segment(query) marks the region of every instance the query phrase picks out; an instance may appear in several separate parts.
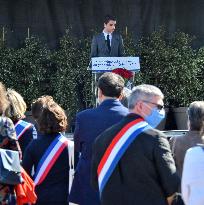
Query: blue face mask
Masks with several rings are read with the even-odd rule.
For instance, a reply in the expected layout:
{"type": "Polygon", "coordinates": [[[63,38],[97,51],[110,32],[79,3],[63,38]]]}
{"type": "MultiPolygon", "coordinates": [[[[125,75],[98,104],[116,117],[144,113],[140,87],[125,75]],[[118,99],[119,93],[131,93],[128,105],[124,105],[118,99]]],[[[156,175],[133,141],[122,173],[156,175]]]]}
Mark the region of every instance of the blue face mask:
{"type": "Polygon", "coordinates": [[[165,117],[165,111],[164,109],[160,110],[156,109],[158,108],[153,108],[151,114],[145,117],[145,120],[151,127],[156,128],[159,124],[165,117]]]}

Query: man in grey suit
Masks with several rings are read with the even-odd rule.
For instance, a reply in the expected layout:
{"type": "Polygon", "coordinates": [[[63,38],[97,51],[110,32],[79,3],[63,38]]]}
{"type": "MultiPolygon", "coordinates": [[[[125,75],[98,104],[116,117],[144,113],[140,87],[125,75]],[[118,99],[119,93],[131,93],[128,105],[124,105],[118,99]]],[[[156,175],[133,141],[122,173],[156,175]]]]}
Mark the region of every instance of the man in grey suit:
{"type": "Polygon", "coordinates": [[[119,57],[123,56],[124,51],[123,40],[121,35],[114,32],[116,24],[116,18],[110,15],[107,15],[104,20],[104,27],[103,32],[99,34],[94,36],[92,40],[91,49],[91,58],[94,57],[119,57]]]}

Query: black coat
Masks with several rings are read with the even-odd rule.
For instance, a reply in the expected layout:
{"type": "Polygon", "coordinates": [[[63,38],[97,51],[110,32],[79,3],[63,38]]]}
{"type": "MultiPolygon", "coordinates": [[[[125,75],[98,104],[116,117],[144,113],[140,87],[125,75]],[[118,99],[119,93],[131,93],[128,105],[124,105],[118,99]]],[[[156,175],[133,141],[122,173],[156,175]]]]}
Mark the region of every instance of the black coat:
{"type": "MultiPolygon", "coordinates": [[[[67,204],[68,200],[69,173],[69,169],[68,150],[65,148],[60,155],[51,169],[44,181],[40,184],[36,186],[35,190],[38,198],[37,200],[37,204],[67,204]]],[[[54,139],[55,139],[56,135],[40,135],[42,136],[38,136],[38,139],[34,139],[25,150],[25,154],[23,160],[23,166],[27,173],[31,175],[32,169],[33,164],[34,166],[35,171],[40,160],[47,149],[54,139]]]]}
{"type": "MultiPolygon", "coordinates": [[[[104,188],[101,197],[101,205],[167,205],[166,198],[176,192],[180,183],[180,180],[176,173],[176,169],[169,146],[169,144],[165,136],[160,131],[153,129],[149,129],[139,135],[130,145],[120,160],[104,188]]],[[[98,136],[93,147],[92,172],[91,180],[94,188],[98,190],[97,167],[106,149],[116,134],[128,123],[138,118],[138,116],[134,114],[130,114],[121,121],[121,122],[107,130],[98,136]]]]}

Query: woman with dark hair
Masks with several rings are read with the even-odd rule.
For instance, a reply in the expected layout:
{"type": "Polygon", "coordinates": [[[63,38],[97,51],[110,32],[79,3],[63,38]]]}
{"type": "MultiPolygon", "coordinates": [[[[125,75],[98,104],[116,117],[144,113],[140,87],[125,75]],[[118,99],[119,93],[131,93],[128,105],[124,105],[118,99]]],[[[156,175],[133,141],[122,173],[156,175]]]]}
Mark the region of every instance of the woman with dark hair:
{"type": "Polygon", "coordinates": [[[67,127],[67,118],[64,111],[58,104],[53,101],[48,101],[43,107],[42,113],[37,120],[41,134],[38,138],[32,141],[27,148],[23,160],[23,166],[26,171],[31,175],[33,164],[34,166],[35,174],[32,176],[36,185],[35,190],[38,198],[36,204],[39,205],[68,205],[69,173],[69,157],[67,148],[69,141],[60,133],[65,131],[67,127]]]}
{"type": "Polygon", "coordinates": [[[43,106],[49,102],[50,101],[54,101],[52,96],[46,95],[44,95],[34,100],[33,101],[31,105],[31,110],[33,118],[36,120],[39,118],[43,110],[43,106]]]}
{"type": "Polygon", "coordinates": [[[49,101],[53,101],[53,100],[52,96],[46,95],[44,95],[34,100],[33,101],[31,105],[31,107],[32,117],[33,117],[35,122],[34,125],[39,136],[39,133],[40,135],[39,128],[37,122],[37,120],[40,116],[43,110],[43,106],[49,102],[49,101]]]}
{"type": "MultiPolygon", "coordinates": [[[[5,117],[3,117],[5,110],[8,107],[9,103],[6,96],[6,91],[4,86],[0,81],[0,148],[3,149],[8,149],[10,150],[19,151],[20,156],[21,156],[20,152],[21,153],[19,145],[17,140],[14,126],[12,122],[9,118],[5,117]]],[[[15,203],[15,197],[14,190],[14,186],[10,185],[0,184],[0,204],[3,205],[14,205],[15,203]]]]}

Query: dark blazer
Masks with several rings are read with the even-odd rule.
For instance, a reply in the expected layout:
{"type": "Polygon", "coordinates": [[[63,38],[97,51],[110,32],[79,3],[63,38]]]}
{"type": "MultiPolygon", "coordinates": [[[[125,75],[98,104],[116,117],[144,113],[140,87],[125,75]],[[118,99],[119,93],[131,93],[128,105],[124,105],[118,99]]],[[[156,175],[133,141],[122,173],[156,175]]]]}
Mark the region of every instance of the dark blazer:
{"type": "Polygon", "coordinates": [[[121,104],[119,100],[108,99],[102,102],[97,108],[93,109],[89,109],[81,112],[77,114],[76,119],[76,125],[74,135],[75,150],[81,153],[81,155],[77,166],[73,183],[70,195],[70,202],[82,205],[99,205],[99,197],[98,192],[94,191],[91,187],[90,182],[90,165],[92,154],[92,145],[96,137],[106,129],[114,124],[119,122],[122,118],[128,114],[128,109],[121,104]]]}
{"type": "MultiPolygon", "coordinates": [[[[102,192],[101,199],[101,204],[104,205],[167,205],[166,198],[176,192],[180,183],[180,179],[177,175],[175,166],[167,139],[160,131],[153,129],[149,129],[139,135],[130,145],[118,163],[102,192]]],[[[98,185],[97,168],[104,153],[110,143],[115,136],[127,123],[131,122],[139,117],[138,115],[131,113],[117,124],[108,129],[99,136],[97,138],[93,146],[92,170],[91,181],[95,189],[98,190],[98,185]]]]}
{"type": "MultiPolygon", "coordinates": [[[[69,167],[68,150],[65,148],[60,155],[53,166],[43,182],[41,184],[37,185],[35,189],[37,196],[37,201],[36,205],[46,204],[57,205],[68,205],[69,173],[69,167]]],[[[34,139],[28,146],[25,151],[25,154],[23,158],[23,166],[29,175],[31,175],[33,164],[34,166],[35,172],[37,167],[37,166],[43,155],[49,146],[53,141],[55,139],[56,135],[52,134],[53,135],[42,135],[38,136],[38,139],[34,139]]]]}
{"type": "Polygon", "coordinates": [[[91,58],[94,57],[120,57],[124,55],[124,51],[123,40],[121,35],[114,32],[112,34],[111,47],[111,51],[109,52],[107,44],[105,40],[105,37],[103,33],[98,34],[93,37],[91,47],[91,58]]]}

